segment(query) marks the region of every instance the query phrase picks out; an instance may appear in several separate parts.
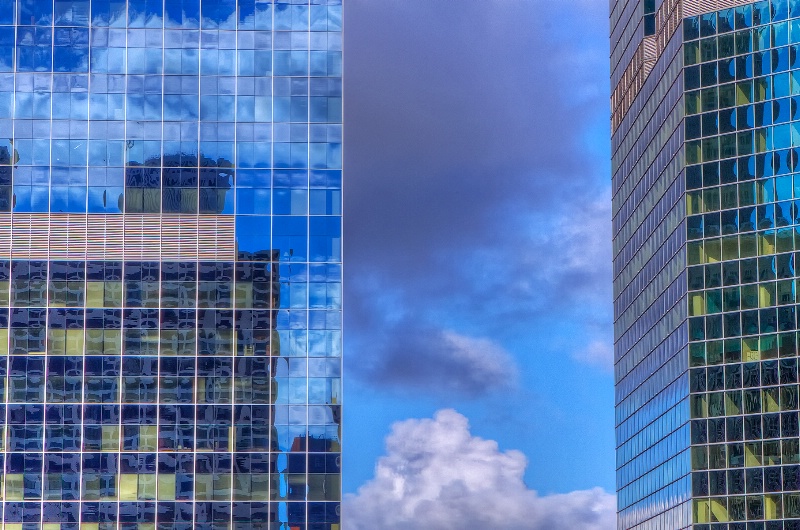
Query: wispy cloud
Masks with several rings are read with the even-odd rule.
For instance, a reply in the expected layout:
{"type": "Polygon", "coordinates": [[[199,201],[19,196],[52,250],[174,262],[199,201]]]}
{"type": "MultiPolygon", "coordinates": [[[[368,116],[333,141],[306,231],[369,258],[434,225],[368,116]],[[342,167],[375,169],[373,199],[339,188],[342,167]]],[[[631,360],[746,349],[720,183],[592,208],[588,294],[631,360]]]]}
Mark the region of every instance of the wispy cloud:
{"type": "Polygon", "coordinates": [[[403,391],[424,389],[431,393],[469,397],[480,397],[499,389],[515,387],[517,376],[516,363],[502,347],[488,339],[465,336],[449,330],[422,327],[412,321],[404,320],[391,325],[385,332],[392,338],[376,345],[378,350],[372,350],[370,356],[361,363],[354,366],[353,370],[364,378],[379,386],[403,391]]]}
{"type": "Polygon", "coordinates": [[[580,362],[597,367],[607,372],[612,372],[614,364],[614,353],[613,346],[610,341],[602,340],[595,340],[587,344],[585,348],[579,350],[574,353],[573,357],[580,362]]]}
{"type": "Polygon", "coordinates": [[[415,530],[422,528],[433,530],[482,530],[489,528],[512,530],[613,530],[615,526],[615,498],[599,488],[554,495],[540,495],[526,486],[522,479],[528,461],[519,451],[501,451],[496,442],[471,435],[467,418],[451,409],[438,411],[433,419],[413,419],[396,423],[386,441],[387,454],[377,464],[374,478],[359,489],[357,494],[345,497],[343,509],[344,524],[353,530],[415,530]]]}

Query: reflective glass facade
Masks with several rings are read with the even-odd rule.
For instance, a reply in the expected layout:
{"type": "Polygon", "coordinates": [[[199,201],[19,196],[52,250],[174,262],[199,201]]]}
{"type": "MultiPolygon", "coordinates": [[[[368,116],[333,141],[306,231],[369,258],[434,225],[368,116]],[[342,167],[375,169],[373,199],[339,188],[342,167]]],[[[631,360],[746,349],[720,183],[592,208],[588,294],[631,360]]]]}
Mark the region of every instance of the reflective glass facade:
{"type": "Polygon", "coordinates": [[[800,115],[797,107],[800,102],[800,2],[757,2],[684,20],[684,63],[686,162],[687,264],[692,460],[693,518],[697,528],[740,528],[744,521],[761,521],[765,529],[800,529],[800,441],[798,427],[796,254],[795,234],[800,232],[800,174],[800,115]]]}
{"type": "Polygon", "coordinates": [[[682,3],[674,1],[621,0],[611,3],[612,114],[615,351],[618,529],[673,530],[692,527],[688,365],[688,333],[686,295],[686,233],[684,196],[682,36],[679,30],[682,3]]]}
{"type": "Polygon", "coordinates": [[[341,321],[342,0],[0,0],[0,467],[0,528],[12,530],[211,529],[339,530],[340,524],[341,321]]]}
{"type": "Polygon", "coordinates": [[[798,424],[798,303],[797,286],[800,240],[800,0],[723,1],[666,0],[655,6],[656,29],[651,35],[638,21],[649,17],[648,6],[630,2],[612,2],[612,121],[614,160],[615,307],[619,528],[692,528],[702,530],[800,530],[800,428],[798,424]]]}

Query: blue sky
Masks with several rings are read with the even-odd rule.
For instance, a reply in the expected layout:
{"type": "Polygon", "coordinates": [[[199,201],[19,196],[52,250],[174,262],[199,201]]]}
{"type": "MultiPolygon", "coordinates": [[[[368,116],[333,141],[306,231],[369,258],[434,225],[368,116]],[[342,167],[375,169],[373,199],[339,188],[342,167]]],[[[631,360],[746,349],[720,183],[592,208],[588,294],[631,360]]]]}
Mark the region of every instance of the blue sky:
{"type": "MultiPolygon", "coordinates": [[[[608,51],[606,0],[461,0],[454,2],[423,0],[348,0],[345,9],[345,369],[344,464],[345,518],[351,527],[415,528],[415,517],[432,524],[421,498],[387,493],[393,476],[411,489],[441,496],[459,490],[458,499],[487,498],[483,487],[462,473],[449,478],[435,469],[474,469],[474,462],[494,462],[511,476],[496,476],[498,483],[515,485],[503,498],[517,499],[522,507],[505,511],[506,520],[472,521],[476,528],[499,523],[505,528],[533,528],[577,527],[609,528],[613,506],[612,492],[614,484],[608,51]],[[388,521],[378,508],[382,502],[406,507],[405,514],[388,521]],[[552,507],[568,505],[574,501],[573,521],[554,514],[552,507]],[[408,476],[411,462],[429,462],[408,476]],[[452,430],[453,440],[435,440],[452,430]],[[461,462],[446,453],[466,454],[461,462]]],[[[468,528],[443,512],[440,528],[468,528]]]]}

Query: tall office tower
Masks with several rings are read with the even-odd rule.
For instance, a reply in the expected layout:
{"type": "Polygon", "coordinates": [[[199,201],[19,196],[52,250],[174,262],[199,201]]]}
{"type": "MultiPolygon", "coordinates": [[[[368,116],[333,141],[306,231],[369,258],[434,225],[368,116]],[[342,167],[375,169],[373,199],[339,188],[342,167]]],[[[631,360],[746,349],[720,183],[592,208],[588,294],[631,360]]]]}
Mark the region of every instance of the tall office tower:
{"type": "Polygon", "coordinates": [[[0,0],[0,379],[0,487],[3,530],[250,530],[339,530],[341,361],[341,0],[0,0]]]}
{"type": "Polygon", "coordinates": [[[800,107],[800,0],[681,0],[620,0],[612,2],[612,106],[617,469],[620,529],[800,530],[800,442],[798,422],[798,277],[800,273],[800,107]]]}

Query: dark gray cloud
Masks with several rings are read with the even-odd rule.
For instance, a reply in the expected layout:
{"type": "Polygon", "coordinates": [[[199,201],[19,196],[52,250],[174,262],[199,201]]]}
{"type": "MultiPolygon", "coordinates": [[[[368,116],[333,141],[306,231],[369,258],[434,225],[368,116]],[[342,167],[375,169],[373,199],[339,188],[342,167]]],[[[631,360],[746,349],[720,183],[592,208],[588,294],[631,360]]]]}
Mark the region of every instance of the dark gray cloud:
{"type": "Polygon", "coordinates": [[[416,382],[424,386],[435,380],[422,369],[404,367],[400,361],[412,355],[461,379],[452,383],[456,389],[472,389],[475,368],[468,355],[454,355],[441,338],[452,328],[473,341],[531,328],[534,319],[548,320],[564,309],[599,329],[608,322],[609,292],[610,268],[607,150],[601,140],[607,132],[607,16],[602,2],[583,0],[562,3],[539,0],[461,0],[457,3],[422,0],[349,0],[346,12],[345,168],[346,291],[349,358],[355,367],[382,384],[416,382]],[[569,27],[582,29],[584,35],[566,35],[565,17],[571,17],[569,27]]]}
{"type": "Polygon", "coordinates": [[[466,336],[450,330],[441,329],[412,320],[402,320],[388,326],[382,331],[383,341],[379,355],[370,356],[354,367],[354,371],[376,385],[406,392],[412,389],[425,389],[441,395],[458,395],[480,397],[497,390],[514,388],[517,378],[516,362],[501,346],[491,340],[466,336]]]}
{"type": "Polygon", "coordinates": [[[414,419],[395,423],[386,441],[387,454],[378,461],[373,479],[359,488],[357,494],[345,496],[343,507],[343,524],[352,529],[415,530],[421,528],[433,530],[480,530],[484,529],[529,530],[613,530],[616,525],[616,502],[614,496],[598,488],[555,495],[539,495],[524,484],[523,477],[527,462],[525,456],[517,451],[500,451],[496,441],[482,439],[470,434],[467,418],[453,410],[447,409],[438,411],[433,419],[414,419]]]}

